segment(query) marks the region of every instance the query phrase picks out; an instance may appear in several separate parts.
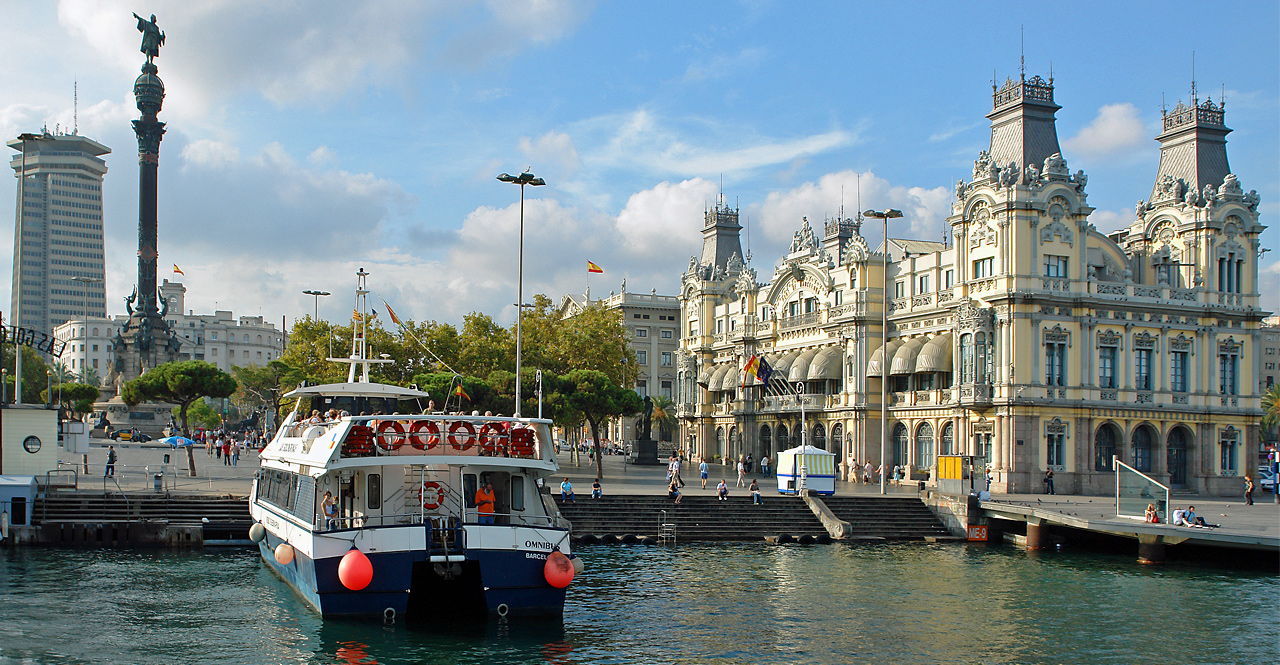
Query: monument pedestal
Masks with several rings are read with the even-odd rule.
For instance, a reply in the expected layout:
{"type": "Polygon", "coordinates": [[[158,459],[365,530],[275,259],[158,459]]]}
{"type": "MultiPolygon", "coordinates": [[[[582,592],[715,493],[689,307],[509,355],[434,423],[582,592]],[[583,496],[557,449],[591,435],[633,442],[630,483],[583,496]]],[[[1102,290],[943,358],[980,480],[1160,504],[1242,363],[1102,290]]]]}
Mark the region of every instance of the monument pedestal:
{"type": "Polygon", "coordinates": [[[638,465],[659,465],[663,463],[658,459],[657,448],[657,442],[647,439],[643,439],[635,442],[633,449],[633,454],[632,463],[638,465]]]}

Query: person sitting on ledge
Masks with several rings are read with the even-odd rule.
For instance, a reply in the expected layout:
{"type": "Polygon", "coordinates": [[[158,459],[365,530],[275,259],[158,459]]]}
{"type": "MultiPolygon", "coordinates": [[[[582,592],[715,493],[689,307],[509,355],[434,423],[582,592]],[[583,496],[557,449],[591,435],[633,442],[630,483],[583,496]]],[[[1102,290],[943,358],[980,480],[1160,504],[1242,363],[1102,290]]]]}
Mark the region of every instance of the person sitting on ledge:
{"type": "Polygon", "coordinates": [[[722,478],[720,482],[717,487],[717,496],[719,500],[723,501],[727,501],[728,497],[728,489],[726,481],[722,478]]]}
{"type": "Polygon", "coordinates": [[[566,476],[561,483],[562,502],[571,502],[576,503],[574,496],[572,485],[566,476]]]}
{"type": "Polygon", "coordinates": [[[592,485],[592,489],[591,498],[598,499],[602,497],[602,489],[599,478],[596,478],[592,485]]]}
{"type": "Polygon", "coordinates": [[[679,486],[678,480],[673,479],[668,486],[668,492],[670,497],[674,499],[674,503],[677,504],[681,503],[682,495],[679,486]]]}
{"type": "Polygon", "coordinates": [[[762,505],[763,503],[758,483],[755,479],[753,479],[750,486],[749,490],[751,494],[753,505],[762,505]]]}
{"type": "Polygon", "coordinates": [[[1145,512],[1145,523],[1160,523],[1158,512],[1153,504],[1149,504],[1145,512]]]}
{"type": "Polygon", "coordinates": [[[1194,506],[1188,506],[1184,518],[1188,526],[1203,528],[1216,528],[1220,525],[1206,523],[1204,519],[1196,515],[1194,510],[1194,506]]]}

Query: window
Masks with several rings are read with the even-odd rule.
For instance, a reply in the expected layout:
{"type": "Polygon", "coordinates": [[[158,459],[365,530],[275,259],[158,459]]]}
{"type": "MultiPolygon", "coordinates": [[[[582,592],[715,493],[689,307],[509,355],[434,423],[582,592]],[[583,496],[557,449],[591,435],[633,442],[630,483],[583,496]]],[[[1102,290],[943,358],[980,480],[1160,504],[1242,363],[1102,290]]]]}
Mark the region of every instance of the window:
{"type": "MultiPolygon", "coordinates": [[[[94,369],[98,369],[99,367],[99,359],[95,358],[92,361],[92,365],[94,369]]],[[[1268,377],[1269,379],[1270,381],[1270,377],[1268,377]]]]}
{"type": "Polygon", "coordinates": [[[788,303],[788,316],[791,317],[797,316],[799,313],[799,303],[795,301],[788,303]]]}
{"type": "Polygon", "coordinates": [[[636,381],[636,391],[641,398],[647,397],[647,381],[643,380],[636,381]]]}
{"type": "Polygon", "coordinates": [[[891,462],[895,465],[905,465],[907,460],[908,432],[906,426],[902,423],[897,423],[893,430],[892,439],[892,445],[891,462]]]}
{"type": "Polygon", "coordinates": [[[923,294],[931,292],[930,285],[929,275],[922,275],[918,277],[918,285],[917,293],[923,294]]]}
{"type": "Polygon", "coordinates": [[[1237,384],[1236,380],[1238,364],[1238,355],[1231,353],[1220,354],[1220,394],[1229,395],[1237,395],[1237,384]]]}
{"type": "Polygon", "coordinates": [[[377,473],[367,473],[366,502],[367,508],[372,510],[381,508],[382,493],[381,488],[381,476],[377,473]]]}
{"type": "Polygon", "coordinates": [[[812,297],[805,299],[804,304],[804,310],[806,314],[816,312],[817,310],[817,297],[812,297]]]}
{"type": "Polygon", "coordinates": [[[1153,439],[1150,428],[1146,426],[1140,426],[1134,431],[1132,442],[1133,467],[1139,471],[1146,472],[1151,472],[1151,467],[1153,439]]]}
{"type": "Polygon", "coordinates": [[[690,321],[688,325],[688,333],[690,337],[698,335],[698,325],[696,321],[690,321]]]}
{"type": "Polygon", "coordinates": [[[973,278],[976,279],[991,277],[993,274],[993,258],[989,258],[973,260],[973,278]]]}
{"type": "MultiPolygon", "coordinates": [[[[961,355],[961,383],[974,383],[974,360],[973,353],[972,334],[965,333],[961,337],[960,345],[961,355]]],[[[887,361],[885,364],[887,369],[887,361]]]]}
{"type": "Polygon", "coordinates": [[[661,339],[673,339],[673,331],[668,329],[661,330],[661,339]]]}
{"type": "Polygon", "coordinates": [[[1055,277],[1064,278],[1068,277],[1068,257],[1064,256],[1049,255],[1045,255],[1044,274],[1045,277],[1055,277]]]}
{"type": "Polygon", "coordinates": [[[512,512],[521,511],[525,510],[524,476],[512,475],[510,478],[510,508],[512,512]]]}
{"type": "Polygon", "coordinates": [[[952,424],[948,422],[943,428],[940,440],[940,454],[945,455],[950,455],[954,454],[954,428],[952,424]]]}
{"type": "Polygon", "coordinates": [[[1240,433],[1231,426],[1224,430],[1220,430],[1221,468],[1223,475],[1235,475],[1237,471],[1238,433],[1240,433]]]}
{"type": "Polygon", "coordinates": [[[1049,342],[1045,344],[1046,364],[1046,384],[1053,386],[1065,386],[1066,348],[1066,344],[1059,342],[1049,342]]]}
{"type": "Polygon", "coordinates": [[[933,466],[934,460],[933,437],[933,427],[927,422],[920,425],[916,435],[916,465],[921,468],[928,468],[933,466]]]}
{"type": "Polygon", "coordinates": [[[215,357],[218,356],[218,349],[216,348],[212,348],[211,351],[210,355],[215,357]]]}
{"type": "Polygon", "coordinates": [[[905,281],[896,281],[895,284],[895,298],[900,298],[904,297],[905,293],[905,281]]]}
{"type": "Polygon", "coordinates": [[[717,333],[721,333],[724,332],[724,319],[717,319],[715,328],[717,333]]]}
{"type": "Polygon", "coordinates": [[[944,287],[949,289],[954,286],[954,269],[947,269],[944,274],[944,287]]]}
{"type": "Polygon", "coordinates": [[[1095,471],[1112,471],[1112,459],[1116,455],[1117,435],[1115,428],[1109,425],[1104,425],[1098,429],[1095,435],[1095,471]]]}
{"type": "Polygon", "coordinates": [[[672,352],[662,352],[661,357],[661,364],[664,366],[672,366],[672,352]]]}
{"type": "Polygon", "coordinates": [[[661,395],[669,399],[673,397],[673,382],[668,380],[663,380],[660,385],[661,389],[661,395]]]}
{"type": "Polygon", "coordinates": [[[92,347],[92,351],[97,352],[99,351],[99,345],[97,344],[93,344],[92,347]]]}
{"type": "Polygon", "coordinates": [[[843,295],[843,290],[836,290],[834,297],[834,305],[838,307],[838,306],[842,305],[843,295]]]}
{"type": "Polygon", "coordinates": [[[211,334],[211,339],[216,340],[218,339],[218,334],[216,331],[212,331],[211,334]]]}
{"type": "Polygon", "coordinates": [[[1171,353],[1171,389],[1176,392],[1187,392],[1187,374],[1188,352],[1184,351],[1175,351],[1171,353]]]}
{"type": "Polygon", "coordinates": [[[994,356],[988,343],[986,332],[979,332],[974,335],[975,343],[975,361],[974,366],[976,383],[989,383],[992,367],[992,363],[994,356]]]}
{"type": "Polygon", "coordinates": [[[635,334],[636,338],[647,338],[647,329],[641,328],[637,328],[635,334]]]}
{"type": "Polygon", "coordinates": [[[1153,349],[1135,349],[1135,389],[1140,390],[1152,390],[1151,366],[1153,349]]]}
{"type": "Polygon", "coordinates": [[[1099,377],[1099,386],[1103,388],[1116,388],[1116,380],[1115,369],[1117,353],[1117,348],[1113,346],[1105,346],[1100,348],[1099,377]]]}
{"type": "Polygon", "coordinates": [[[1050,466],[1060,466],[1064,465],[1064,460],[1063,455],[1065,434],[1061,432],[1054,432],[1046,435],[1047,451],[1046,463],[1050,466]]]}
{"type": "Polygon", "coordinates": [[[643,365],[647,365],[647,351],[643,350],[637,351],[638,359],[638,364],[643,365]]]}

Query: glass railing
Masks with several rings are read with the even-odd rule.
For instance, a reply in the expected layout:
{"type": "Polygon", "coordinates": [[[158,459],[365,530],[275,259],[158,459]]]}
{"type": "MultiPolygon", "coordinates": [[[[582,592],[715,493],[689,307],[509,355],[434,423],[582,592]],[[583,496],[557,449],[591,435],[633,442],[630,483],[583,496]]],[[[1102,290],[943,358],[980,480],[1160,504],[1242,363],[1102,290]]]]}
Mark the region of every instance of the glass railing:
{"type": "Polygon", "coordinates": [[[1159,523],[1168,523],[1169,488],[1113,456],[1113,465],[1116,475],[1116,513],[1118,517],[1145,520],[1148,507],[1154,507],[1157,513],[1159,523]]]}

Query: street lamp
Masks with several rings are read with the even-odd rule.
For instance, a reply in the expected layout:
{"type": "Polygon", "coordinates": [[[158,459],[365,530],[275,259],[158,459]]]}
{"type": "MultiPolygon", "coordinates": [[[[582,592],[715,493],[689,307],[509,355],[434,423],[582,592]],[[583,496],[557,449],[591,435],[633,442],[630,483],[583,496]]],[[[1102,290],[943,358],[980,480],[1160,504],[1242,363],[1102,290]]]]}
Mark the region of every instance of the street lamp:
{"type": "MultiPolygon", "coordinates": [[[[27,142],[43,140],[43,135],[31,133],[22,133],[17,137],[21,142],[21,171],[19,183],[18,221],[16,226],[18,230],[15,246],[15,266],[14,275],[17,298],[13,304],[13,321],[16,326],[22,327],[21,308],[23,297],[22,285],[24,232],[25,222],[24,210],[25,198],[25,183],[28,176],[26,170],[27,142]]],[[[21,348],[15,337],[15,405],[22,405],[22,357],[21,348]]]]}
{"type": "Polygon", "coordinates": [[[882,341],[880,422],[881,440],[879,477],[881,493],[887,493],[885,475],[887,451],[887,383],[889,375],[889,359],[886,354],[888,338],[887,318],[888,306],[888,268],[890,260],[887,230],[887,221],[891,218],[901,218],[904,214],[898,209],[887,209],[883,211],[867,210],[862,213],[864,217],[882,219],[884,231],[884,260],[882,278],[882,341]]]}
{"type": "Polygon", "coordinates": [[[331,293],[317,290],[304,290],[303,294],[314,296],[315,304],[315,311],[314,320],[318,322],[318,297],[331,295],[331,293]]]}
{"type": "MultiPolygon", "coordinates": [[[[84,313],[85,333],[88,329],[89,309],[88,301],[89,297],[89,284],[94,283],[100,283],[105,281],[101,278],[77,276],[70,278],[72,281],[84,284],[84,313]]],[[[82,335],[82,356],[81,377],[82,381],[87,383],[87,334],[82,335]]]]}
{"type": "MultiPolygon", "coordinates": [[[[517,303],[523,303],[522,284],[523,260],[524,191],[526,185],[539,186],[546,185],[545,181],[527,170],[515,177],[504,172],[496,177],[500,181],[519,185],[521,194],[519,232],[518,269],[518,284],[517,303]]],[[[522,345],[522,323],[523,307],[517,306],[517,333],[516,356],[515,399],[514,417],[520,417],[521,405],[521,381],[522,345]]]]}

